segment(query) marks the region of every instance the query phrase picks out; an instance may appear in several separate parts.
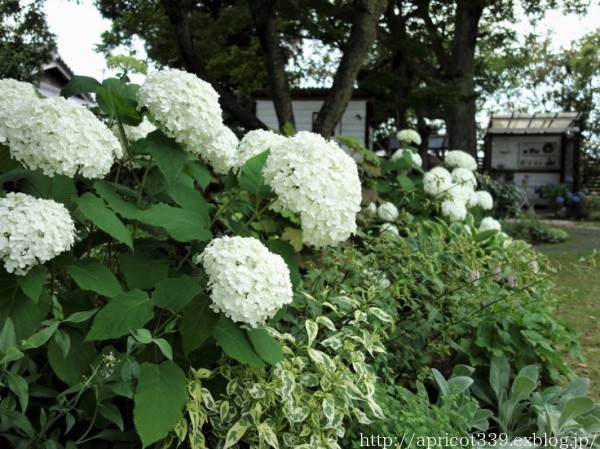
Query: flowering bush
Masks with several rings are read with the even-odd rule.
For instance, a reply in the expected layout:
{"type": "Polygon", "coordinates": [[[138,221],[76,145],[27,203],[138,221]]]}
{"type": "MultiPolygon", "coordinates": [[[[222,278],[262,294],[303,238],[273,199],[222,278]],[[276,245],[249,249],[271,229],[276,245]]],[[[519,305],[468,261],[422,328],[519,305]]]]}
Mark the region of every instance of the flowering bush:
{"type": "Polygon", "coordinates": [[[537,192],[541,198],[548,200],[548,205],[554,212],[556,216],[561,217],[584,218],[588,218],[594,210],[598,209],[598,202],[593,198],[588,198],[582,190],[575,191],[572,177],[567,177],[565,183],[557,184],[547,184],[537,189],[537,192]]]}

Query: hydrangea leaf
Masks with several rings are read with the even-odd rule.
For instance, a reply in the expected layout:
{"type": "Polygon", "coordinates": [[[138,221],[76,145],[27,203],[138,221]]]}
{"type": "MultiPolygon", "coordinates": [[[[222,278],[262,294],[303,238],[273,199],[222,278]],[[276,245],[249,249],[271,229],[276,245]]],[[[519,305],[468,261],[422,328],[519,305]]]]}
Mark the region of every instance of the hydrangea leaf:
{"type": "Polygon", "coordinates": [[[131,252],[123,253],[119,258],[120,270],[125,278],[127,285],[130,289],[149,289],[154,287],[156,283],[164,279],[168,276],[169,267],[167,261],[158,257],[158,255],[137,247],[135,253],[131,252]]]}
{"type": "Polygon", "coordinates": [[[154,163],[156,164],[166,180],[168,185],[170,185],[181,176],[184,167],[188,159],[188,155],[184,151],[180,144],[178,144],[174,139],[167,137],[161,130],[157,130],[149,134],[142,141],[140,151],[151,155],[154,163]]]}
{"type": "Polygon", "coordinates": [[[28,297],[36,303],[39,299],[45,283],[48,271],[44,265],[38,265],[32,268],[25,276],[19,277],[18,282],[20,288],[28,297]]]}
{"type": "Polygon", "coordinates": [[[134,420],[136,429],[141,439],[144,448],[166,436],[177,424],[183,416],[183,408],[188,398],[186,386],[187,382],[185,375],[181,369],[171,361],[166,361],[158,365],[149,363],[141,363],[138,383],[134,399],[135,404],[134,413],[134,420]]]}
{"type": "Polygon", "coordinates": [[[236,324],[224,315],[221,315],[214,329],[213,334],[215,338],[226,354],[244,364],[259,368],[265,367],[265,363],[261,357],[257,354],[248,337],[236,324]]]}
{"type": "Polygon", "coordinates": [[[188,354],[192,351],[201,347],[205,340],[212,335],[214,329],[219,319],[219,314],[215,313],[209,306],[210,302],[208,295],[202,294],[194,298],[182,311],[182,322],[181,329],[184,353],[188,354]]]}
{"type": "Polygon", "coordinates": [[[405,175],[397,175],[397,180],[399,184],[403,190],[412,190],[416,187],[414,183],[410,178],[405,175]]]}
{"type": "Polygon", "coordinates": [[[63,175],[56,175],[52,178],[45,175],[39,170],[34,171],[30,171],[24,181],[21,189],[22,193],[26,193],[36,197],[36,198],[51,199],[64,205],[70,210],[74,209],[75,205],[71,198],[77,194],[77,190],[72,179],[63,175]]]}
{"type": "Polygon", "coordinates": [[[136,219],[139,210],[135,205],[124,200],[118,195],[110,184],[104,181],[95,181],[94,186],[96,191],[108,205],[111,209],[124,218],[131,219],[136,219]]]}
{"type": "Polygon", "coordinates": [[[105,202],[100,198],[88,192],[81,196],[75,201],[83,215],[104,231],[116,239],[122,242],[133,249],[133,245],[131,233],[123,223],[112,210],[107,207],[105,202]]]}
{"type": "Polygon", "coordinates": [[[207,229],[209,224],[205,215],[197,211],[173,207],[162,203],[159,203],[139,213],[138,218],[143,223],[164,228],[176,241],[186,242],[194,240],[205,241],[209,240],[212,236],[211,230],[207,229]]]}
{"type": "Polygon", "coordinates": [[[163,279],[156,284],[152,297],[156,305],[163,308],[167,308],[175,312],[182,310],[190,301],[202,292],[203,288],[196,279],[188,276],[182,276],[184,277],[163,279]]]}
{"type": "Polygon", "coordinates": [[[100,87],[101,83],[93,77],[86,76],[76,75],[71,78],[71,79],[61,90],[60,95],[63,97],[68,98],[72,96],[76,96],[85,93],[91,93],[95,92],[96,88],[100,87]]]}
{"type": "Polygon", "coordinates": [[[247,331],[247,334],[254,349],[261,358],[268,363],[273,366],[283,360],[283,353],[281,345],[265,328],[254,328],[247,331]]]}
{"type": "Polygon", "coordinates": [[[211,175],[209,171],[203,164],[198,161],[187,161],[184,171],[194,178],[203,191],[210,183],[211,181],[211,175]]]}
{"type": "Polygon", "coordinates": [[[266,245],[270,251],[281,256],[286,263],[289,269],[292,286],[295,287],[300,283],[302,279],[300,274],[298,261],[296,259],[296,253],[291,244],[284,240],[280,239],[274,239],[268,241],[266,245]]]}
{"type": "Polygon", "coordinates": [[[142,117],[136,109],[135,105],[130,101],[125,98],[115,90],[111,88],[101,87],[96,88],[96,100],[100,108],[110,116],[117,118],[124,124],[135,126],[142,122],[142,117]]]}
{"type": "Polygon", "coordinates": [[[110,301],[96,314],[89,332],[86,337],[86,341],[92,341],[118,338],[128,334],[131,330],[135,330],[143,327],[153,316],[153,303],[148,296],[146,292],[139,290],[133,290],[116,297],[110,301]]]}
{"type": "Polygon", "coordinates": [[[269,186],[265,182],[263,174],[263,168],[270,153],[269,149],[247,160],[241,168],[239,176],[239,184],[242,189],[253,194],[261,194],[265,196],[274,196],[274,194],[269,186]]]}
{"type": "Polygon", "coordinates": [[[58,344],[54,338],[48,346],[48,360],[51,366],[58,378],[70,386],[74,385],[82,381],[82,376],[91,374],[91,365],[97,355],[94,344],[84,342],[83,336],[76,330],[71,328],[64,329],[70,340],[70,347],[66,357],[58,344]]]}
{"type": "Polygon", "coordinates": [[[115,275],[104,265],[92,259],[82,259],[75,264],[68,267],[67,271],[81,289],[93,291],[103,296],[111,298],[116,296],[122,293],[122,289],[115,275]]]}

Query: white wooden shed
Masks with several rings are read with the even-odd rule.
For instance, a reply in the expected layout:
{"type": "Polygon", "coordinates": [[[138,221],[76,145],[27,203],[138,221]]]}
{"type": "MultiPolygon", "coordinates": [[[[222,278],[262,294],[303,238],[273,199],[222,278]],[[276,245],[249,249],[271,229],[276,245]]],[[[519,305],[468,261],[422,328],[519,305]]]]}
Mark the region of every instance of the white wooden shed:
{"type": "Polygon", "coordinates": [[[520,113],[492,115],[485,136],[484,170],[493,177],[503,182],[511,183],[524,189],[531,204],[546,204],[536,192],[537,188],[547,184],[564,182],[569,175],[577,182],[580,155],[580,132],[579,121],[582,113],[574,112],[559,112],[557,113],[544,113],[526,114],[520,113]]]}
{"type": "MultiPolygon", "coordinates": [[[[363,142],[367,148],[371,148],[372,140],[372,129],[370,125],[371,105],[369,97],[363,92],[355,90],[347,108],[336,128],[334,136],[352,136],[363,142]]],[[[312,131],[314,121],[328,93],[328,89],[318,88],[309,88],[292,90],[292,105],[297,131],[312,131]]],[[[279,126],[273,102],[266,93],[258,93],[253,95],[256,116],[271,129],[278,129],[279,126]]]]}

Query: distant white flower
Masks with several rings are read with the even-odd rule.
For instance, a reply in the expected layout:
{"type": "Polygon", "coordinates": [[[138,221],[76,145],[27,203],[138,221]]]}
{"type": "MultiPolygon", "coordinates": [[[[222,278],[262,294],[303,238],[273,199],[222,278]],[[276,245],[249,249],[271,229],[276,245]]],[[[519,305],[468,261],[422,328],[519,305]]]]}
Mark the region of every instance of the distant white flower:
{"type": "Polygon", "coordinates": [[[467,209],[465,203],[459,200],[452,199],[448,199],[441,202],[441,209],[442,215],[446,217],[451,221],[462,221],[466,218],[467,214],[467,209]]]}
{"type": "Polygon", "coordinates": [[[453,181],[457,184],[468,186],[473,189],[475,189],[477,185],[477,180],[473,172],[467,169],[461,167],[457,167],[451,173],[453,181]]]}
{"type": "Polygon", "coordinates": [[[391,161],[395,161],[402,158],[405,152],[409,154],[412,160],[412,162],[413,166],[417,167],[421,167],[422,165],[422,159],[420,155],[409,150],[401,149],[399,149],[393,153],[390,159],[391,161]]]}
{"type": "Polygon", "coordinates": [[[372,202],[364,209],[364,213],[369,216],[374,216],[377,212],[377,205],[373,202],[372,202]]]}
{"type": "Polygon", "coordinates": [[[87,178],[101,178],[109,172],[115,160],[122,157],[123,151],[120,143],[114,135],[93,113],[83,106],[71,101],[59,97],[34,100],[19,109],[15,115],[9,120],[6,134],[10,151],[13,158],[21,162],[28,168],[33,170],[39,168],[48,176],[61,175],[73,177],[78,173],[87,178]]]}
{"type": "Polygon", "coordinates": [[[416,145],[420,145],[422,141],[420,135],[415,131],[410,129],[406,129],[398,132],[397,135],[398,140],[403,142],[410,143],[408,144],[413,143],[416,145]]]}
{"type": "Polygon", "coordinates": [[[411,156],[413,164],[413,166],[418,167],[422,167],[423,163],[421,156],[417,153],[411,152],[411,156]]]}
{"type": "Polygon", "coordinates": [[[234,321],[245,323],[253,327],[263,324],[267,319],[273,317],[280,308],[292,301],[293,295],[289,270],[282,257],[269,251],[259,240],[251,237],[223,237],[212,240],[201,255],[197,256],[195,261],[202,264],[209,278],[208,285],[212,302],[211,307],[214,311],[223,313],[234,321]]]}
{"type": "Polygon", "coordinates": [[[200,156],[205,156],[206,145],[219,135],[222,124],[222,113],[218,100],[219,96],[211,85],[192,74],[180,70],[172,69],[150,73],[138,92],[139,108],[147,107],[153,117],[165,127],[165,133],[180,143],[184,144],[190,153],[200,156]]]}
{"type": "Polygon", "coordinates": [[[424,188],[425,192],[433,196],[436,196],[445,192],[452,187],[453,184],[450,172],[442,167],[435,167],[425,173],[423,178],[424,188]]]}
{"type": "Polygon", "coordinates": [[[377,209],[377,213],[378,217],[385,221],[391,222],[397,219],[399,215],[399,211],[394,204],[390,202],[387,202],[380,205],[377,209]]]}
{"type": "Polygon", "coordinates": [[[15,115],[18,109],[34,100],[38,99],[36,92],[36,88],[30,83],[22,82],[12,79],[0,79],[0,142],[5,141],[5,127],[8,119],[15,115]]]}
{"type": "Polygon", "coordinates": [[[248,160],[254,156],[263,152],[277,144],[284,142],[287,138],[285,136],[277,134],[271,131],[263,130],[251,130],[243,136],[239,144],[235,164],[236,167],[240,167],[248,160]]]}
{"type": "Polygon", "coordinates": [[[477,163],[474,157],[463,151],[459,150],[452,150],[447,153],[444,160],[445,164],[449,167],[454,168],[458,167],[473,171],[477,171],[477,163]]]}
{"type": "Polygon", "coordinates": [[[459,201],[463,203],[468,207],[475,207],[478,203],[478,198],[473,188],[469,185],[462,185],[454,184],[447,192],[452,199],[459,201]]]}
{"type": "Polygon", "coordinates": [[[394,225],[389,223],[385,223],[381,225],[380,225],[379,229],[380,235],[385,236],[392,236],[399,237],[399,232],[398,228],[394,225]]]}
{"type": "Polygon", "coordinates": [[[481,190],[475,192],[477,196],[478,200],[478,205],[484,210],[491,210],[493,207],[493,198],[490,193],[486,191],[481,190]]]}
{"type": "Polygon", "coordinates": [[[220,125],[217,129],[218,132],[214,138],[205,145],[201,155],[202,159],[211,165],[216,173],[223,174],[227,174],[230,168],[233,168],[236,162],[236,156],[239,140],[231,129],[224,125],[220,125]]]}
{"type": "Polygon", "coordinates": [[[496,230],[500,231],[501,229],[501,225],[498,221],[491,217],[486,217],[482,219],[482,220],[479,227],[479,232],[482,232],[488,230],[496,230]]]}
{"type": "Polygon", "coordinates": [[[361,187],[356,164],[353,159],[334,143],[327,141],[319,135],[309,132],[301,132],[272,147],[263,170],[266,183],[277,193],[280,205],[300,215],[304,242],[316,247],[321,247],[338,243],[347,239],[356,229],[356,213],[360,211],[361,187]]]}
{"type": "Polygon", "coordinates": [[[50,200],[40,199],[21,193],[11,193],[7,194],[5,198],[0,198],[0,258],[3,262],[7,272],[19,275],[25,275],[33,266],[45,262],[70,249],[74,243],[75,231],[74,223],[65,207],[61,204],[50,200]]]}

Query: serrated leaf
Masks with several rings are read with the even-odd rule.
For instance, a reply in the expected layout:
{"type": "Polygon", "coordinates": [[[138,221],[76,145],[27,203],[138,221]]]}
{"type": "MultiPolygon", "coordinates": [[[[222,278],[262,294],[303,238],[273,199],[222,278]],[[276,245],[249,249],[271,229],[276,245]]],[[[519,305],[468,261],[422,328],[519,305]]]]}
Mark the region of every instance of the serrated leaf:
{"type": "Polygon", "coordinates": [[[108,208],[105,201],[89,192],[74,200],[82,214],[98,227],[116,239],[126,244],[128,247],[133,248],[133,244],[130,230],[125,225],[110,208],[108,208]]]}
{"type": "Polygon", "coordinates": [[[123,291],[115,275],[104,265],[92,259],[82,259],[77,262],[77,265],[72,265],[67,268],[68,273],[81,289],[93,291],[103,296],[111,298],[123,293],[123,291]]]}
{"type": "Polygon", "coordinates": [[[119,120],[124,124],[135,126],[142,122],[142,117],[136,109],[135,105],[129,100],[125,98],[117,91],[110,87],[97,87],[95,91],[96,93],[96,100],[100,108],[111,117],[120,119],[119,120]]]}
{"type": "Polygon", "coordinates": [[[21,184],[21,191],[37,198],[50,199],[65,205],[67,209],[71,210],[75,207],[72,198],[78,193],[72,178],[62,175],[56,175],[53,177],[45,176],[40,169],[29,171],[27,176],[21,184]]]}
{"type": "Polygon", "coordinates": [[[73,386],[83,381],[83,376],[91,375],[91,365],[97,355],[95,347],[93,343],[85,343],[82,335],[76,329],[65,329],[64,332],[69,336],[70,344],[70,349],[66,356],[58,344],[53,339],[48,346],[48,360],[51,366],[58,378],[70,386],[73,386]]]}
{"type": "Polygon", "coordinates": [[[203,288],[194,277],[183,276],[185,277],[163,279],[156,284],[152,297],[156,305],[163,308],[167,308],[175,312],[177,312],[184,308],[190,301],[201,293],[203,288]]]}
{"type": "Polygon", "coordinates": [[[159,282],[168,276],[169,267],[167,261],[150,252],[145,251],[137,247],[135,253],[132,252],[122,253],[119,258],[119,262],[120,270],[125,278],[127,285],[130,289],[151,289],[159,282]]]}
{"type": "Polygon", "coordinates": [[[112,185],[104,181],[96,181],[94,184],[94,188],[96,192],[108,205],[112,210],[124,218],[131,219],[136,219],[139,210],[135,204],[126,201],[116,192],[112,185]]]}
{"type": "Polygon", "coordinates": [[[210,172],[207,168],[198,161],[188,161],[185,166],[184,171],[190,174],[196,181],[203,191],[211,182],[211,177],[210,172]]]}
{"type": "Polygon", "coordinates": [[[156,204],[146,210],[142,211],[138,214],[138,220],[146,224],[163,228],[176,240],[183,242],[187,242],[195,240],[204,241],[210,240],[212,236],[209,226],[208,216],[197,211],[174,207],[164,204],[156,204]]]}
{"type": "Polygon", "coordinates": [[[47,275],[47,268],[42,265],[36,265],[26,275],[19,278],[18,281],[19,286],[23,292],[33,301],[37,304],[43,289],[47,275]]]}
{"type": "Polygon", "coordinates": [[[414,182],[408,177],[404,175],[397,175],[397,180],[400,186],[403,190],[412,190],[416,187],[415,186],[414,182]]]}
{"type": "Polygon", "coordinates": [[[139,290],[132,290],[132,291],[122,294],[114,298],[105,305],[96,315],[89,332],[86,337],[86,341],[92,341],[118,338],[127,334],[132,330],[142,328],[153,316],[153,304],[146,292],[139,290]]]}
{"type": "Polygon", "coordinates": [[[72,96],[76,96],[85,93],[91,93],[95,92],[96,88],[100,87],[101,83],[94,78],[88,76],[74,75],[69,81],[61,90],[60,95],[63,97],[68,98],[72,96]]]}
{"type": "Polygon", "coordinates": [[[238,179],[240,188],[252,194],[261,194],[267,196],[272,196],[274,195],[270,187],[266,185],[262,171],[267,159],[270,154],[270,150],[267,150],[247,160],[241,168],[238,179]]]}
{"type": "Polygon", "coordinates": [[[265,362],[259,356],[254,349],[246,333],[241,330],[238,325],[222,314],[219,319],[214,329],[213,334],[215,338],[226,354],[242,363],[258,368],[265,368],[265,362]]]}
{"type": "Polygon", "coordinates": [[[192,300],[182,311],[182,322],[181,329],[184,353],[188,354],[192,351],[199,348],[207,338],[211,336],[219,318],[219,314],[215,313],[210,307],[210,299],[205,294],[201,294],[192,300]]]}
{"type": "Polygon", "coordinates": [[[283,360],[283,353],[281,345],[265,328],[254,328],[247,330],[247,334],[252,345],[257,354],[265,361],[273,366],[283,360]]]}
{"type": "Polygon", "coordinates": [[[158,365],[147,363],[141,363],[138,383],[134,399],[135,404],[134,413],[135,426],[144,448],[166,436],[179,422],[183,416],[183,410],[188,398],[186,385],[187,381],[184,373],[177,365],[170,361],[166,361],[158,365]]]}
{"type": "Polygon", "coordinates": [[[140,151],[151,155],[154,163],[156,164],[163,175],[168,185],[172,185],[182,174],[183,169],[188,159],[188,154],[183,150],[182,146],[173,139],[168,137],[161,130],[156,130],[147,135],[145,139],[142,139],[141,147],[139,147],[140,151]]]}

